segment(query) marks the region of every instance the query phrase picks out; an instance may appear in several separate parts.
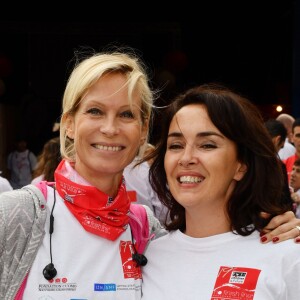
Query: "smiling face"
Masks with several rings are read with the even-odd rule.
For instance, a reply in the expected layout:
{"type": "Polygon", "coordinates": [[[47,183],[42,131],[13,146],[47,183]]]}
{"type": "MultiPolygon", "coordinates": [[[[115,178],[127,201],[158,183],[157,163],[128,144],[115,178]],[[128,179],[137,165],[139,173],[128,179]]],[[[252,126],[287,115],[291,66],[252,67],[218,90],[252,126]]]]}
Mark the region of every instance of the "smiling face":
{"type": "Polygon", "coordinates": [[[295,190],[293,191],[298,191],[300,188],[300,165],[298,165],[294,164],[292,170],[290,180],[290,186],[295,190]]]}
{"type": "Polygon", "coordinates": [[[211,121],[204,106],[202,105],[191,104],[180,109],[173,118],[170,124],[164,165],[170,190],[174,197],[186,210],[188,214],[203,214],[214,211],[217,216],[219,211],[224,211],[224,206],[232,192],[237,181],[241,180],[245,172],[245,168],[237,159],[237,149],[235,143],[224,136],[215,126],[211,121]]]}
{"type": "Polygon", "coordinates": [[[140,146],[144,142],[147,132],[147,123],[143,123],[141,117],[141,100],[137,91],[133,94],[132,106],[130,105],[126,83],[126,77],[120,73],[110,73],[99,79],[87,92],[74,116],[67,116],[67,134],[69,138],[73,139],[76,151],[75,164],[76,171],[83,177],[91,183],[105,192],[111,195],[116,193],[122,174],[123,170],[134,158],[140,146]]]}

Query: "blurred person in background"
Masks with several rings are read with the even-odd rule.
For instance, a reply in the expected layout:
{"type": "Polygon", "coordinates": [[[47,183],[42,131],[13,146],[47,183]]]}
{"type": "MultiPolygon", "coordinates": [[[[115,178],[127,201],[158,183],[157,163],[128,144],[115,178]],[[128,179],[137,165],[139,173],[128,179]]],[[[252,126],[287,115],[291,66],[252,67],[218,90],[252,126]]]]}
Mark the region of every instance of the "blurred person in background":
{"type": "Polygon", "coordinates": [[[293,144],[292,137],[292,126],[295,120],[294,117],[288,114],[284,113],[278,115],[276,119],[282,123],[286,129],[287,133],[283,147],[279,150],[279,157],[283,160],[290,156],[294,154],[296,150],[293,144]]]}
{"type": "Polygon", "coordinates": [[[37,168],[34,170],[33,175],[33,179],[31,183],[34,184],[38,183],[40,181],[45,180],[51,182],[55,181],[54,180],[54,172],[61,160],[60,147],[60,141],[59,137],[54,137],[46,142],[44,145],[42,152],[38,157],[38,161],[37,168]]]}
{"type": "MultiPolygon", "coordinates": [[[[153,190],[150,184],[149,179],[149,169],[152,161],[145,161],[140,163],[141,158],[137,155],[133,161],[124,169],[124,176],[126,183],[127,189],[132,201],[141,204],[147,205],[153,212],[156,217],[161,223],[163,226],[166,220],[167,209],[159,200],[156,193],[153,190]]],[[[145,148],[144,155],[145,156],[149,154],[154,150],[154,146],[148,143],[145,148]]]]}
{"type": "Polygon", "coordinates": [[[16,143],[16,149],[9,153],[7,161],[7,168],[9,173],[8,177],[11,185],[13,189],[17,189],[31,183],[32,179],[32,175],[37,165],[37,158],[35,154],[29,149],[28,150],[27,140],[21,137],[16,143]]]}
{"type": "MultiPolygon", "coordinates": [[[[273,143],[277,152],[278,153],[283,147],[285,143],[285,141],[287,137],[287,131],[283,124],[279,121],[275,119],[268,119],[264,124],[270,135],[273,143]]],[[[295,211],[295,207],[294,202],[291,197],[291,191],[290,191],[286,167],[282,160],[280,160],[283,174],[284,182],[282,196],[281,198],[282,204],[288,204],[291,210],[295,211]]]]}
{"type": "Polygon", "coordinates": [[[296,150],[295,153],[284,160],[282,161],[285,163],[287,171],[288,176],[288,180],[290,181],[290,177],[295,160],[298,160],[296,159],[300,158],[300,118],[296,118],[292,126],[292,139],[296,150]]]}
{"type": "Polygon", "coordinates": [[[296,205],[296,215],[299,219],[300,217],[300,159],[296,159],[298,160],[295,160],[292,170],[290,180],[291,193],[291,197],[296,205]]]}
{"type": "Polygon", "coordinates": [[[8,180],[5,178],[1,176],[2,171],[0,171],[0,193],[7,191],[13,190],[13,189],[8,180]]]}

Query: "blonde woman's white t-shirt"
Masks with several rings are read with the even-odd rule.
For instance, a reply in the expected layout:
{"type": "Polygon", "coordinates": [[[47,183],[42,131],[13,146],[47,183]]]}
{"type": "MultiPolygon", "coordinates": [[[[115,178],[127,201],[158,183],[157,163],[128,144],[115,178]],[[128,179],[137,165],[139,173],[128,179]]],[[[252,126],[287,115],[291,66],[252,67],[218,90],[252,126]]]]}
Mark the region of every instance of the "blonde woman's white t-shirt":
{"type": "MultiPolygon", "coordinates": [[[[50,263],[49,213],[46,221],[45,228],[46,234],[30,271],[26,288],[24,293],[23,300],[39,300],[43,299],[52,300],[86,299],[91,300],[95,300],[99,299],[104,300],[114,299],[119,300],[139,300],[141,296],[141,279],[135,279],[132,266],[133,262],[131,257],[133,250],[131,247],[131,233],[129,227],[116,241],[111,241],[88,232],[84,229],[73,215],[68,209],[60,196],[56,192],[56,204],[53,212],[54,218],[54,231],[52,235],[52,256],[54,265],[57,271],[57,276],[51,281],[46,280],[43,275],[43,268],[50,263]]],[[[47,208],[50,212],[53,206],[54,199],[53,194],[53,189],[48,187],[47,208]]]]}

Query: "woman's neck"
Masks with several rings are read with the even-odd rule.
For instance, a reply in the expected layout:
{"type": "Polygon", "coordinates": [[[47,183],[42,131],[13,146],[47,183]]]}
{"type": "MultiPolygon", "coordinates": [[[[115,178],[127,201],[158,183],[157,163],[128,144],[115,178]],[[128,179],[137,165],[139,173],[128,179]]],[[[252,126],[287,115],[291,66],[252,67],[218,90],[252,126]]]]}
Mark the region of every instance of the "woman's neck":
{"type": "Polygon", "coordinates": [[[186,209],[186,227],[185,234],[192,237],[198,238],[211,236],[224,233],[231,231],[231,227],[228,219],[222,210],[218,212],[214,211],[210,212],[198,213],[194,211],[190,212],[186,209]]]}

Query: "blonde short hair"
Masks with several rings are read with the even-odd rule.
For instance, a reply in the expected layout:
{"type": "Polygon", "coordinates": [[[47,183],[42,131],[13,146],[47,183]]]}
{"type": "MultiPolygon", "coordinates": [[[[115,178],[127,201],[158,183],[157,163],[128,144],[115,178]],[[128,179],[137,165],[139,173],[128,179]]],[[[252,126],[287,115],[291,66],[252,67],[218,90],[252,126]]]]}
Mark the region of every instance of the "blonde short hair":
{"type": "MultiPolygon", "coordinates": [[[[60,125],[60,133],[61,153],[62,157],[74,162],[76,152],[73,140],[69,139],[66,132],[67,128],[66,120],[66,116],[74,115],[78,109],[81,101],[87,93],[88,89],[92,86],[102,77],[108,73],[114,72],[126,75],[129,101],[132,101],[132,98],[134,91],[139,91],[142,103],[141,108],[141,118],[143,123],[150,120],[153,104],[153,93],[149,85],[149,81],[145,66],[138,56],[131,52],[130,53],[114,51],[115,52],[103,52],[94,54],[83,60],[76,65],[69,78],[64,93],[62,107],[62,113],[60,125]]],[[[147,144],[148,135],[145,141],[147,144]]]]}

